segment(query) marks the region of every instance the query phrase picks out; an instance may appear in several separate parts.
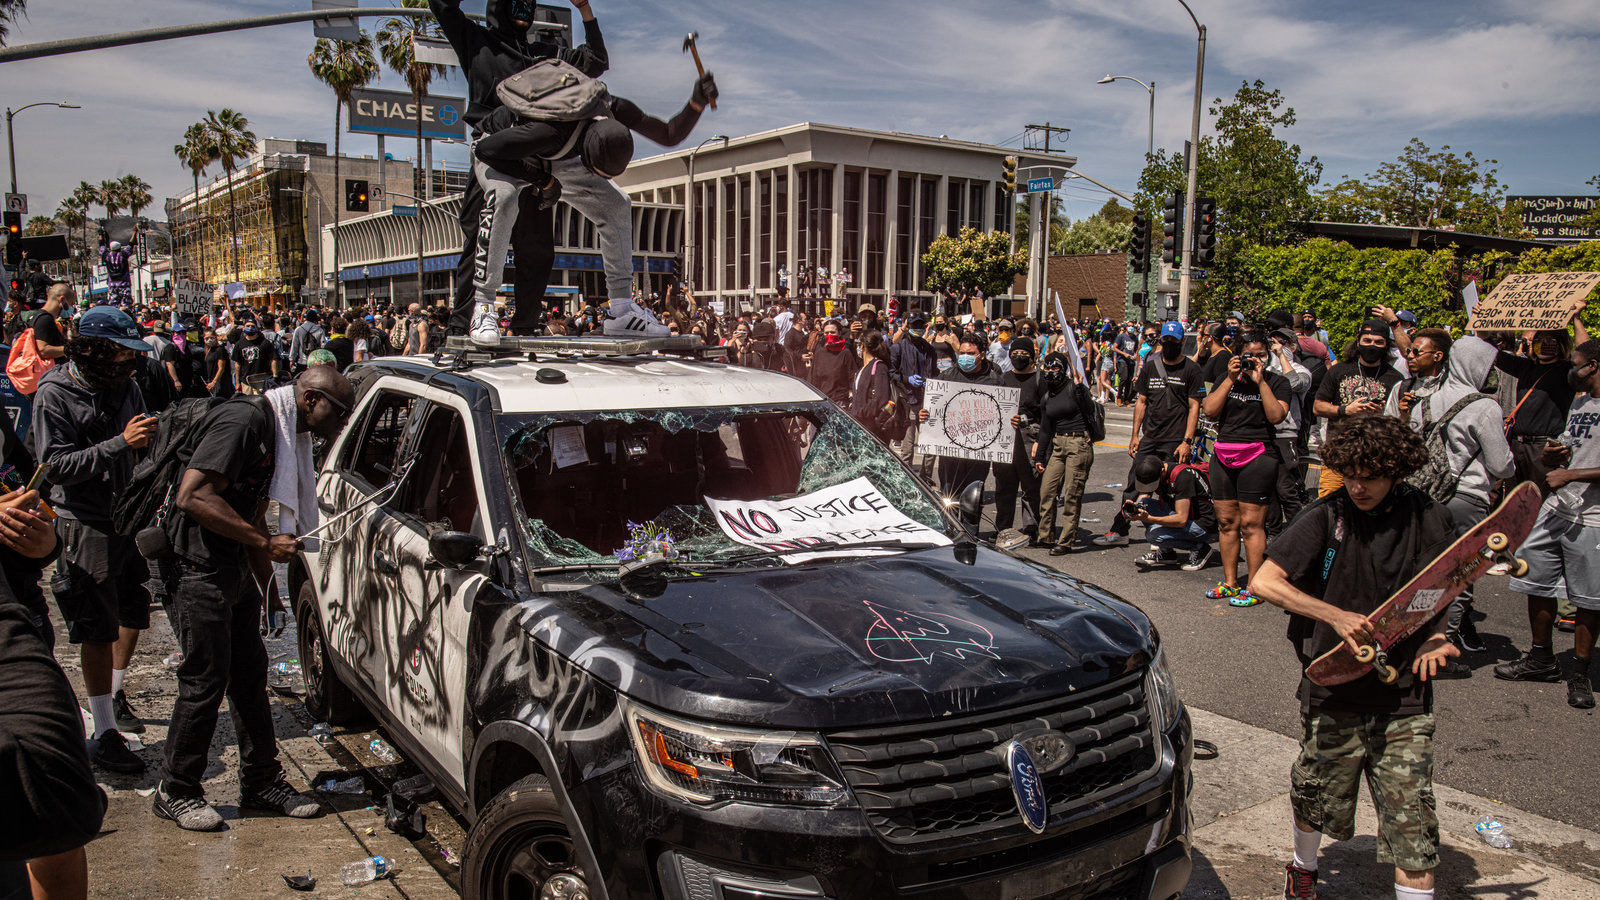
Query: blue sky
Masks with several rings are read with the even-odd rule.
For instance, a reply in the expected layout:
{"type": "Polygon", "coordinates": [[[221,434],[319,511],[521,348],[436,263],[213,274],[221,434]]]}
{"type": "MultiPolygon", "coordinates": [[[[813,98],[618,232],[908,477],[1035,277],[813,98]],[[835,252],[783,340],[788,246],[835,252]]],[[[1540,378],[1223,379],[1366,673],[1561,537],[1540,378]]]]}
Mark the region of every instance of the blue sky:
{"type": "MultiPolygon", "coordinates": [[[[720,109],[706,115],[687,145],[717,133],[738,135],[807,120],[1020,145],[1024,123],[1047,121],[1073,129],[1066,145],[1085,173],[1132,193],[1146,144],[1148,95],[1134,83],[1095,84],[1107,72],[1156,81],[1156,147],[1178,148],[1189,133],[1196,31],[1177,0],[992,0],[986,3],[897,0],[816,0],[801,4],[761,0],[699,0],[681,3],[593,0],[611,51],[610,88],[653,112],[671,114],[685,101],[696,73],[680,45],[687,30],[699,30],[701,54],[721,85],[720,109]]],[[[1204,96],[1230,95],[1242,80],[1259,78],[1284,92],[1300,121],[1287,135],[1325,163],[1325,181],[1366,173],[1396,157],[1410,137],[1499,160],[1499,175],[1513,194],[1583,194],[1599,165],[1600,3],[1589,0],[1488,0],[1308,3],[1303,0],[1191,0],[1209,32],[1204,96]]],[[[0,64],[0,102],[13,108],[37,100],[66,99],[84,110],[31,109],[17,117],[17,174],[35,213],[52,211],[72,186],[134,172],[150,182],[158,199],[183,192],[191,180],[170,151],[187,125],[227,105],[246,115],[259,136],[332,141],[331,94],[311,77],[304,61],[313,39],[307,24],[0,64]]],[[[203,2],[199,0],[33,0],[28,18],[13,26],[12,44],[306,8],[310,0],[203,2]]],[[[1070,217],[1089,215],[1109,196],[1081,182],[1064,192],[1070,217]]],[[[374,153],[372,136],[345,135],[346,152],[374,153]]],[[[387,148],[397,157],[415,152],[396,139],[387,148]]],[[[386,73],[380,87],[405,89],[398,76],[386,73]]],[[[459,75],[435,89],[460,94],[459,75]]],[[[464,0],[468,11],[481,11],[484,0],[464,0]]]]}

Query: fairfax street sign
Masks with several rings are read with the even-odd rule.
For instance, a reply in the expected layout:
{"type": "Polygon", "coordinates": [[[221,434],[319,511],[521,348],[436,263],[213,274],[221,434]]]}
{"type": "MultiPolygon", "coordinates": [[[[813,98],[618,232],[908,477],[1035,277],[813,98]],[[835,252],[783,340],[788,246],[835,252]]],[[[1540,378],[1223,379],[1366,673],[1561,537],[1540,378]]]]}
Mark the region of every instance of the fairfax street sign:
{"type": "Polygon", "coordinates": [[[1055,184],[1053,177],[1044,177],[1042,178],[1030,178],[1027,183],[1027,189],[1029,193],[1049,192],[1054,190],[1055,184]]]}

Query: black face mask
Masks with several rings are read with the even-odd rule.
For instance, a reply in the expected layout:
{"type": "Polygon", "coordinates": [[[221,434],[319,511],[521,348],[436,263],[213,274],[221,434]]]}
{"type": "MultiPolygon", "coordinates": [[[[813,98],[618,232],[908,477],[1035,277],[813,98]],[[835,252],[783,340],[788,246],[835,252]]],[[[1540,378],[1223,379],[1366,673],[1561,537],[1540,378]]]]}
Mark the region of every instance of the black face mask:
{"type": "Polygon", "coordinates": [[[84,360],[75,361],[76,368],[85,381],[95,388],[103,390],[117,388],[127,384],[141,364],[137,357],[125,362],[91,362],[84,360]]]}
{"type": "Polygon", "coordinates": [[[1182,357],[1182,343],[1177,343],[1162,342],[1161,348],[1163,358],[1166,362],[1173,363],[1178,362],[1182,357]]]}
{"type": "Polygon", "coordinates": [[[1592,370],[1589,374],[1579,374],[1585,367],[1573,367],[1567,371],[1566,376],[1569,386],[1579,392],[1585,388],[1585,384],[1593,374],[1592,370]]]}
{"type": "Polygon", "coordinates": [[[1011,363],[1014,370],[1022,370],[1030,368],[1033,363],[1033,357],[1026,354],[1013,354],[1010,358],[1011,363]]]}
{"type": "Polygon", "coordinates": [[[1048,370],[1043,373],[1046,385],[1053,390],[1062,386],[1067,381],[1067,375],[1065,370],[1059,369],[1054,370],[1048,370]]]}
{"type": "Polygon", "coordinates": [[[1387,348],[1382,346],[1360,345],[1357,349],[1358,354],[1362,362],[1369,365],[1375,365],[1381,362],[1387,356],[1387,348]]]}

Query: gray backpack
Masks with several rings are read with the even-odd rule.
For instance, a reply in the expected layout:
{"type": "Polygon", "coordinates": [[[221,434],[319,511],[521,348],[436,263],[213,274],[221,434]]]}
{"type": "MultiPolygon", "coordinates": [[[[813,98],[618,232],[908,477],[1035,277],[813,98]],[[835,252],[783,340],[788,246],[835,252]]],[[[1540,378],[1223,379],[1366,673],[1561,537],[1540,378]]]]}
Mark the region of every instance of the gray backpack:
{"type": "Polygon", "coordinates": [[[588,76],[570,64],[556,58],[546,58],[503,80],[496,86],[496,93],[503,105],[520,117],[541,121],[568,122],[590,119],[607,111],[609,98],[605,84],[588,76]]]}
{"type": "Polygon", "coordinates": [[[1422,412],[1424,423],[1422,436],[1428,459],[1423,467],[1404,479],[1406,483],[1420,490],[1440,503],[1446,503],[1453,498],[1463,473],[1454,472],[1450,465],[1446,443],[1446,427],[1462,410],[1472,403],[1485,398],[1482,394],[1472,393],[1461,398],[1449,408],[1443,417],[1436,421],[1431,420],[1430,406],[1426,398],[1422,402],[1422,412]]]}

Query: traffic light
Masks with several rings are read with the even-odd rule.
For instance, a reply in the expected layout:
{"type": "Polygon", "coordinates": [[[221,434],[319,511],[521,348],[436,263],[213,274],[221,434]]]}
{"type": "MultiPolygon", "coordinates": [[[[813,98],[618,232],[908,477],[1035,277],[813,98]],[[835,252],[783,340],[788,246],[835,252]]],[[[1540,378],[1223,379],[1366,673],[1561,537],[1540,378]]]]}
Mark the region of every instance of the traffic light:
{"type": "Polygon", "coordinates": [[[1162,262],[1171,265],[1176,265],[1182,262],[1182,238],[1183,234],[1182,213],[1184,202],[1184,192],[1174,191],[1164,199],[1163,220],[1163,247],[1162,262]]]}
{"type": "Polygon", "coordinates": [[[1014,156],[1005,156],[1003,162],[1003,186],[1005,191],[1015,194],[1017,190],[1017,172],[1018,158],[1014,156]]]}
{"type": "Polygon", "coordinates": [[[1214,262],[1216,239],[1216,205],[1214,200],[1205,196],[1198,196],[1195,205],[1195,226],[1196,232],[1195,265],[1202,267],[1210,266],[1214,262]]]}
{"type": "Polygon", "coordinates": [[[1141,213],[1136,212],[1133,217],[1129,254],[1129,268],[1137,272],[1143,272],[1148,268],[1149,260],[1149,223],[1146,217],[1141,213]]]}
{"type": "Polygon", "coordinates": [[[8,267],[15,267],[21,263],[21,232],[22,224],[20,211],[4,211],[4,224],[6,235],[5,262],[8,267]]]}
{"type": "Polygon", "coordinates": [[[368,195],[369,185],[368,180],[352,179],[345,179],[346,211],[355,212],[369,212],[369,199],[368,195]]]}

